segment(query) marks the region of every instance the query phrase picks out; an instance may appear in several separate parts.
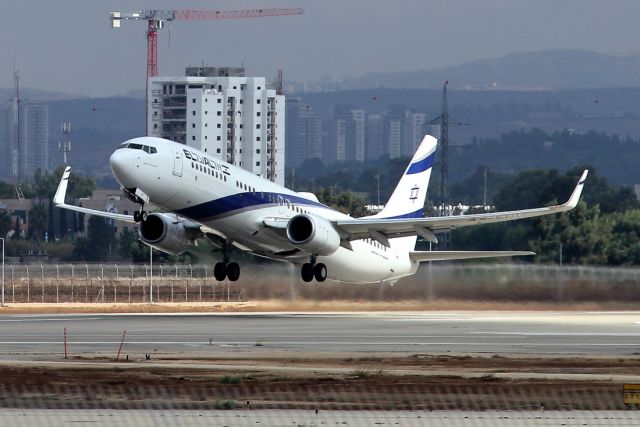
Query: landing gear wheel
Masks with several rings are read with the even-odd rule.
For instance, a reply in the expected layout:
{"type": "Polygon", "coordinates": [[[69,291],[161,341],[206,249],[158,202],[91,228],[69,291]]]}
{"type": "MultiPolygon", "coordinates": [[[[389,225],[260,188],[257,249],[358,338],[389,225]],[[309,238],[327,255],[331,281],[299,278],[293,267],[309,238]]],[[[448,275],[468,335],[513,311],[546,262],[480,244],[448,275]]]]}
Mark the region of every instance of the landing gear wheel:
{"type": "Polygon", "coordinates": [[[240,268],[237,262],[230,262],[226,267],[228,279],[233,282],[238,280],[240,275],[240,268]]]}
{"type": "Polygon", "coordinates": [[[301,272],[302,280],[305,282],[309,282],[313,280],[314,276],[314,270],[313,266],[309,263],[304,263],[301,268],[301,272]]]}
{"type": "Polygon", "coordinates": [[[326,280],[327,276],[327,269],[325,265],[326,264],[320,263],[313,268],[313,273],[316,280],[316,281],[320,282],[324,282],[326,280]]]}
{"type": "Polygon", "coordinates": [[[224,281],[227,275],[227,267],[225,263],[223,262],[219,262],[215,264],[214,269],[214,276],[217,281],[224,281]]]}
{"type": "Polygon", "coordinates": [[[142,221],[146,221],[148,215],[146,211],[142,210],[138,211],[135,211],[133,215],[134,222],[138,223],[142,221]]]}

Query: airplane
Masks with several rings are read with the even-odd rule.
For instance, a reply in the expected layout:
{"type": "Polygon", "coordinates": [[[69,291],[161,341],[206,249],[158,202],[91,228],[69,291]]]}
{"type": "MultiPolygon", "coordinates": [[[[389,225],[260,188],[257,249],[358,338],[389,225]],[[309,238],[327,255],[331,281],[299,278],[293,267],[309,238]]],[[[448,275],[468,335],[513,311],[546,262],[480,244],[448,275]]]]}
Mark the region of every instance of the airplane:
{"type": "Polygon", "coordinates": [[[426,135],[421,143],[384,208],[376,214],[360,218],[354,218],[321,203],[313,193],[296,192],[188,146],[156,137],[137,137],[124,142],[110,157],[110,167],[124,194],[141,207],[132,215],[113,213],[66,204],[65,197],[71,168],[67,165],[54,198],[54,205],[66,209],[137,224],[139,237],[145,244],[169,254],[182,254],[203,237],[222,250],[222,261],[215,263],[214,274],[217,281],[240,279],[240,265],[231,260],[233,250],[240,249],[257,255],[298,265],[303,282],[332,280],[348,283],[393,283],[416,272],[421,262],[493,257],[535,255],[528,251],[415,251],[417,236],[437,244],[437,233],[468,226],[499,222],[559,213],[573,209],[578,203],[588,172],[584,171],[568,201],[561,205],[514,211],[423,218],[423,211],[437,144],[436,138],[426,135]],[[160,211],[146,212],[146,205],[156,206],[160,211]]]}

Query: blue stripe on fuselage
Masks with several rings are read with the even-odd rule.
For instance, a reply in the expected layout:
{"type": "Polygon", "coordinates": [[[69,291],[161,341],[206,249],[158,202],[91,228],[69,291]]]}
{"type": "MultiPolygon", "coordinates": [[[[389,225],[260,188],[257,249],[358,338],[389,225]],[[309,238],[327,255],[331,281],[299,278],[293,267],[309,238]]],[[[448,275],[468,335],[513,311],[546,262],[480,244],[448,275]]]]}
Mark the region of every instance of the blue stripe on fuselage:
{"type": "Polygon", "coordinates": [[[330,208],[320,203],[301,197],[287,194],[264,192],[247,192],[243,193],[239,193],[213,200],[194,206],[177,210],[176,213],[195,220],[213,219],[231,214],[236,211],[252,208],[266,207],[272,205],[277,205],[279,201],[283,203],[289,202],[296,205],[310,206],[330,208]]]}
{"type": "Polygon", "coordinates": [[[411,164],[407,170],[406,174],[415,174],[423,172],[432,167],[435,155],[435,152],[428,156],[424,159],[411,164]]]}

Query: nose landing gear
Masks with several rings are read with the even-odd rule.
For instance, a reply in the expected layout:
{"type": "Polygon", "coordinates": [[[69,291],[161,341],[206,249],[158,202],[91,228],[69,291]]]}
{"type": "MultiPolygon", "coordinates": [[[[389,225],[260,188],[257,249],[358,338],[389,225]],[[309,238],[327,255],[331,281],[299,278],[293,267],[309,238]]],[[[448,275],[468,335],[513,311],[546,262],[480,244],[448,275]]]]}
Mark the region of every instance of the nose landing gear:
{"type": "Polygon", "coordinates": [[[138,223],[142,221],[146,221],[148,213],[144,210],[144,205],[141,205],[140,211],[135,211],[133,216],[136,223],[138,223]]]}

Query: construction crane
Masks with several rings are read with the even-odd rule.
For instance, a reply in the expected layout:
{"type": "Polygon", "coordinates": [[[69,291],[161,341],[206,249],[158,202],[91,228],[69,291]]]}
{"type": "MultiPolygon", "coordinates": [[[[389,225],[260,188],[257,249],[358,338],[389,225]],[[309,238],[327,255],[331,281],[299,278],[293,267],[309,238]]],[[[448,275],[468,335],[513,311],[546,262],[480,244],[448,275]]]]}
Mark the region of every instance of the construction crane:
{"type": "Polygon", "coordinates": [[[146,93],[148,90],[148,78],[158,76],[157,30],[163,28],[165,22],[172,21],[201,20],[243,19],[264,17],[298,15],[303,13],[303,9],[299,8],[287,9],[270,8],[265,9],[229,10],[231,11],[219,10],[144,10],[129,13],[123,12],[111,12],[110,16],[112,28],[120,28],[122,20],[132,20],[147,21],[147,68],[146,93]]]}

